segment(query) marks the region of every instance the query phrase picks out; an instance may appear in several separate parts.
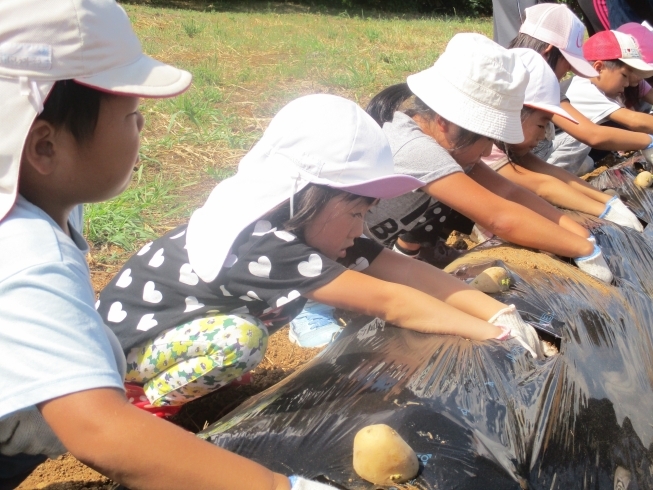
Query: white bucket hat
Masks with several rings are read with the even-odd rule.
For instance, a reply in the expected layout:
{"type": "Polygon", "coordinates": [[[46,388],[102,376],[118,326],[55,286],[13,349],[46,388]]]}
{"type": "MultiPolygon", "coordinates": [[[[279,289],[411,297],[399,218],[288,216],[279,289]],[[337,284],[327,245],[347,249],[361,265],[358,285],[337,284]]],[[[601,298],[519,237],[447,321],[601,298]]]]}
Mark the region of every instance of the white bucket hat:
{"type": "Polygon", "coordinates": [[[382,129],[372,118],[353,102],[333,95],[319,94],[302,97],[287,104],[273,119],[261,139],[240,162],[236,175],[218,184],[203,207],[196,210],[191,217],[187,232],[187,249],[191,266],[201,279],[208,283],[216,278],[223,265],[233,243],[242,230],[276,206],[289,199],[292,213],[293,196],[310,183],[328,186],[362,196],[378,198],[393,198],[423,186],[422,182],[410,176],[395,174],[391,150],[382,129]]]}
{"type": "Polygon", "coordinates": [[[583,55],[583,44],[585,32],[585,26],[577,16],[564,4],[546,3],[541,3],[525,9],[525,19],[519,31],[532,37],[557,47],[572,67],[573,71],[578,75],[589,78],[599,75],[583,55]]]}
{"type": "Polygon", "coordinates": [[[124,10],[113,0],[1,0],[0,5],[0,122],[0,212],[0,220],[5,217],[15,202],[20,161],[25,140],[33,121],[43,109],[43,103],[56,81],[72,79],[81,84],[111,93],[144,97],[167,97],[177,95],[189,87],[191,80],[190,73],[159,62],[145,55],[124,10]]]}
{"type": "Polygon", "coordinates": [[[560,84],[555,74],[543,57],[534,50],[525,48],[516,48],[512,49],[523,63],[530,75],[529,81],[526,90],[524,101],[524,105],[545,111],[550,113],[559,115],[575,123],[579,123],[568,112],[561,108],[560,103],[560,84]]]}
{"type": "Polygon", "coordinates": [[[407,82],[411,91],[438,114],[455,124],[472,132],[497,140],[512,144],[520,143],[524,140],[520,117],[526,86],[528,82],[528,73],[515,54],[480,34],[462,33],[455,35],[448,44],[445,51],[432,67],[408,77],[407,82]]]}

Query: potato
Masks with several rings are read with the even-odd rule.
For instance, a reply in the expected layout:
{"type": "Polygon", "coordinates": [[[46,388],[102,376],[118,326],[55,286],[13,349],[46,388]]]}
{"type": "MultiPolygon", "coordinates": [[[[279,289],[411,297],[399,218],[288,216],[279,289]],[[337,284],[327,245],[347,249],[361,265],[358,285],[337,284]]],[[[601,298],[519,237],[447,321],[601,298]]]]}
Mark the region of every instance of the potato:
{"type": "Polygon", "coordinates": [[[647,171],[642,171],[636,176],[634,180],[635,184],[641,187],[650,187],[653,183],[653,174],[647,171]]]}
{"type": "Polygon", "coordinates": [[[474,278],[470,284],[473,287],[485,293],[496,293],[508,290],[512,282],[511,277],[507,270],[501,267],[490,267],[474,278]]]}
{"type": "Polygon", "coordinates": [[[353,448],[353,467],[357,474],[364,479],[378,485],[392,485],[405,482],[415,477],[419,470],[419,461],[414,451],[392,428],[384,424],[365,426],[355,436],[353,448]]]}

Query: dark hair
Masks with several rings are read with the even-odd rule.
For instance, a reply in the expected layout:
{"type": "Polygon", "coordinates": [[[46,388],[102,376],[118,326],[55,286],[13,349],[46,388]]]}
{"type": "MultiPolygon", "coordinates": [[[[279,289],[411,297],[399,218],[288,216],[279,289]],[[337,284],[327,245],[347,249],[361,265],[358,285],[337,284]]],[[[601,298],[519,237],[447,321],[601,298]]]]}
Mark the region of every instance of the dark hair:
{"type": "MultiPolygon", "coordinates": [[[[413,94],[407,83],[401,83],[388,87],[380,92],[371,99],[366,108],[366,112],[381,126],[386,122],[392,121],[395,112],[398,111],[405,102],[412,98],[410,105],[402,111],[410,117],[417,115],[427,120],[432,120],[440,116],[431,108],[418,97],[413,94]]],[[[453,142],[455,146],[454,150],[460,150],[472,145],[482,137],[482,136],[459,126],[451,122],[457,129],[455,136],[454,134],[453,142]]]]}
{"type": "Polygon", "coordinates": [[[625,88],[624,91],[624,104],[627,108],[635,110],[636,106],[640,103],[640,94],[639,85],[634,87],[630,86],[625,88]]]}
{"type": "Polygon", "coordinates": [[[275,223],[279,223],[284,230],[301,235],[306,224],[315,218],[324,208],[331,199],[335,197],[342,197],[344,201],[349,202],[360,200],[366,204],[371,204],[375,202],[376,198],[360,196],[349,192],[326,186],[315,184],[308,184],[305,188],[298,192],[294,197],[294,209],[293,218],[290,218],[290,200],[285,201],[270,211],[265,215],[265,219],[275,223]]]}
{"type": "MultiPolygon", "coordinates": [[[[495,146],[505,153],[507,157],[509,162],[518,173],[520,169],[517,169],[515,164],[519,164],[519,158],[514,155],[510,145],[502,141],[494,140],[493,142],[495,146]]],[[[522,123],[539,109],[527,106],[523,106],[521,111],[520,118],[522,123]]]]}
{"type": "Polygon", "coordinates": [[[531,49],[543,56],[552,70],[555,71],[559,59],[563,56],[559,48],[553,46],[549,52],[545,54],[546,49],[550,46],[550,44],[526,34],[520,32],[509,44],[508,49],[517,48],[526,48],[531,49]]]}
{"type": "Polygon", "coordinates": [[[57,128],[64,128],[70,132],[77,142],[83,142],[91,138],[95,130],[99,114],[100,100],[107,95],[97,90],[77,83],[72,80],[56,81],[44,105],[44,111],[36,118],[48,122],[57,128]]]}
{"type": "MultiPolygon", "coordinates": [[[[624,62],[618,59],[613,59],[611,60],[601,60],[606,69],[610,70],[614,70],[619,69],[626,65],[624,62]]],[[[600,60],[592,60],[591,62],[595,62],[600,60]]]]}

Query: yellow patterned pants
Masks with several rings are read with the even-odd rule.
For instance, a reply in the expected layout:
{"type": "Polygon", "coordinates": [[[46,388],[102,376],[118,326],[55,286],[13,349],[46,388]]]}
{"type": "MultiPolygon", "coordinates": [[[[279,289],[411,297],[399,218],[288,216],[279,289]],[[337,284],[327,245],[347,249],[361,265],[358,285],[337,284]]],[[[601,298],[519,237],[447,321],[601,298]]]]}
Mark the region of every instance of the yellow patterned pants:
{"type": "Polygon", "coordinates": [[[212,313],[164,332],[154,339],[132,349],[127,356],[127,366],[126,381],[142,384],[146,395],[151,404],[155,406],[180,405],[204,395],[230,383],[255,367],[263,359],[268,343],[268,330],[256,317],[248,315],[225,315],[212,313]]]}

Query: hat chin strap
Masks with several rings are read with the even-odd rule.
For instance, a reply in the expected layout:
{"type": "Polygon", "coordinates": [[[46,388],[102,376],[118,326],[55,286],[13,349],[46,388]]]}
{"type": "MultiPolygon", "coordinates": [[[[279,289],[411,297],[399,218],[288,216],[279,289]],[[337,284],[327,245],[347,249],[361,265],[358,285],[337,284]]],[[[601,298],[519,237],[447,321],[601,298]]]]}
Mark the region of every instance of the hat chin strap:
{"type": "Polygon", "coordinates": [[[299,172],[293,172],[290,176],[291,181],[290,194],[289,202],[290,206],[290,219],[292,219],[294,215],[294,195],[296,192],[298,182],[301,177],[299,172]]]}
{"type": "Polygon", "coordinates": [[[30,80],[24,76],[19,77],[20,93],[21,96],[29,97],[31,95],[36,106],[37,114],[41,114],[44,109],[43,99],[39,90],[37,84],[34,80],[30,80]]]}

